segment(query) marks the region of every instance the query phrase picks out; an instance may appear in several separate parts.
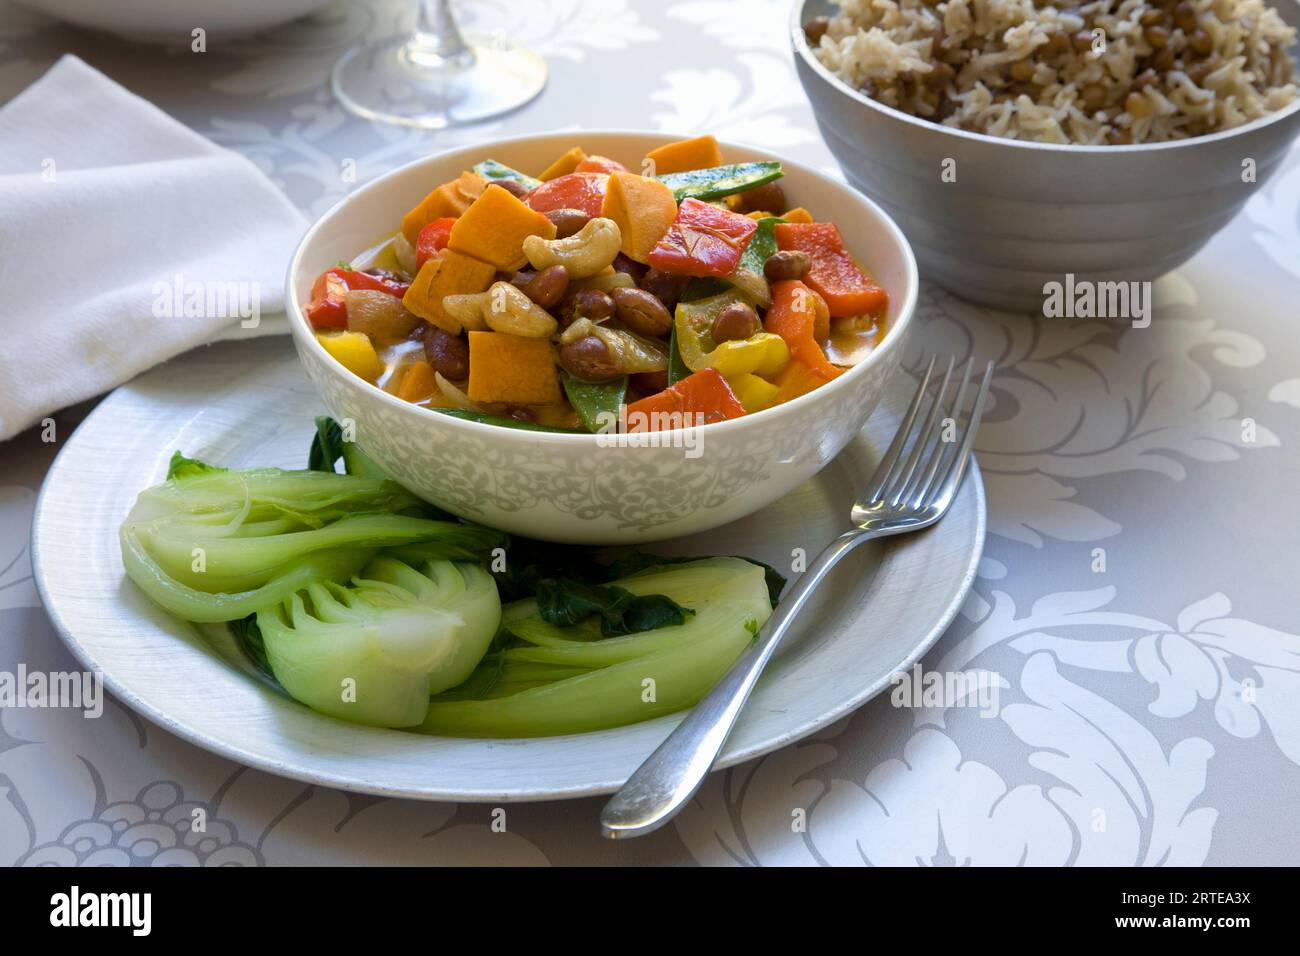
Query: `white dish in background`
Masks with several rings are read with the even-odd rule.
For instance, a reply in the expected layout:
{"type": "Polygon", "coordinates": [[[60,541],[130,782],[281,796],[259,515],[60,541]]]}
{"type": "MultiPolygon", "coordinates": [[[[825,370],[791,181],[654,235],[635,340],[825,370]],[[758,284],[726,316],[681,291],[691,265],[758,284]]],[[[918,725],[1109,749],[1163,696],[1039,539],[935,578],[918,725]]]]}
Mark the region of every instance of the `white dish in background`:
{"type": "MultiPolygon", "coordinates": [[[[604,732],[554,738],[487,740],[441,738],[347,724],[312,712],[262,681],[231,642],[215,648],[197,629],[157,608],[124,577],[117,530],[139,491],[163,479],[174,449],[224,465],[303,467],[321,403],[282,339],[261,339],[198,350],[147,373],[106,398],[69,439],[45,479],[33,527],[34,580],[57,631],[85,667],[102,673],[107,688],[132,709],[192,743],[245,764],[295,779],[358,792],[434,800],[523,802],[614,791],[680,720],[679,714],[604,732]]],[[[866,545],[840,566],[823,586],[801,627],[762,678],[718,764],[726,767],[785,746],[843,717],[886,687],[892,674],[910,667],[946,628],[968,591],[984,541],[985,503],[978,468],[973,466],[949,515],[933,530],[866,545]]],[[[846,526],[849,507],[887,443],[910,396],[910,381],[901,375],[866,428],[828,468],[761,513],[709,533],[656,546],[665,554],[744,554],[787,569],[796,546],[812,555],[846,526]]]]}
{"type": "Polygon", "coordinates": [[[190,42],[192,30],[203,28],[209,37],[237,37],[256,33],[312,13],[330,4],[333,0],[226,0],[216,3],[209,0],[32,0],[16,0],[21,6],[81,27],[113,33],[132,40],[190,42]]]}
{"type": "Polygon", "coordinates": [[[740,418],[685,430],[698,437],[700,455],[688,458],[681,447],[614,447],[595,435],[531,432],[462,420],[405,402],[353,375],[331,357],[317,341],[301,310],[319,273],[341,261],[350,261],[395,232],[403,215],[434,188],[489,157],[526,172],[538,172],[575,144],[637,168],[646,152],[679,136],[625,131],[582,131],[533,135],[463,147],[405,165],[357,189],[318,220],[304,236],[290,264],[286,301],[292,335],[305,367],[335,418],[354,421],[357,443],[394,478],[416,494],[460,516],[529,537],[583,544],[632,544],[698,533],[748,515],[785,495],[831,461],[866,421],[905,351],[918,293],[917,269],[906,239],[885,212],[858,192],[806,166],[753,148],[723,142],[721,151],[728,163],[780,159],[786,174],[780,181],[792,206],[805,205],[816,218],[837,223],[853,256],[889,295],[888,329],[879,346],[864,360],[833,381],[792,401],[740,418]]]}

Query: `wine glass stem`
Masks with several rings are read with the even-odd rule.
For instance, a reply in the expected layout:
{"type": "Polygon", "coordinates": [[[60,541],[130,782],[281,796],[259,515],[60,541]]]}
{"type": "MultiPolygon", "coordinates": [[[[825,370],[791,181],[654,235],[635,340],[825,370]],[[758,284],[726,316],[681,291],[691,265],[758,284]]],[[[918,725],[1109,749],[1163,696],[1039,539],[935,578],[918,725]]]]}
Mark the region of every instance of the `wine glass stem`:
{"type": "Polygon", "coordinates": [[[407,56],[417,65],[427,68],[466,67],[474,61],[474,54],[461,35],[451,8],[450,0],[420,0],[419,16],[415,33],[407,48],[407,56]]]}

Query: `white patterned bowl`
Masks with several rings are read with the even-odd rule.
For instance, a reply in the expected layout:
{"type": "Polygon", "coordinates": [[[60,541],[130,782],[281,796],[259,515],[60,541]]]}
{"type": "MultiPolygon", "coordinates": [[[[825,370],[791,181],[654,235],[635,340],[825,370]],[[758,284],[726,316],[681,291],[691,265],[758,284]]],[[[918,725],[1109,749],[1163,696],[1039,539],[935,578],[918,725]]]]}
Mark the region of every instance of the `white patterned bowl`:
{"type": "Polygon", "coordinates": [[[113,33],[132,40],[190,42],[193,29],[203,28],[210,37],[226,38],[243,36],[268,29],[314,12],[329,4],[332,0],[227,0],[215,4],[210,0],[114,0],[110,3],[103,0],[16,0],[23,6],[78,26],[113,33]]]}
{"type": "MultiPolygon", "coordinates": [[[[326,213],[304,236],[288,269],[287,305],[294,342],[309,375],[335,419],[353,421],[360,447],[409,490],[449,511],[513,533],[546,540],[585,544],[638,543],[700,532],[749,515],[794,489],[830,462],[869,417],[904,351],[919,290],[915,260],[900,230],[879,207],[851,189],[797,163],[781,159],[786,175],[782,182],[791,201],[837,222],[851,250],[889,295],[888,333],[867,359],[832,382],[791,402],[740,419],[691,428],[677,436],[694,443],[693,448],[609,446],[597,436],[524,431],[461,420],[404,402],[350,374],[323,350],[301,313],[317,274],[375,244],[432,188],[488,156],[523,170],[540,169],[573,144],[633,164],[651,149],[675,138],[658,133],[586,131],[526,136],[460,148],[403,166],[363,186],[326,213]]],[[[724,143],[724,153],[732,162],[781,158],[747,147],[724,143]]]]}
{"type": "MultiPolygon", "coordinates": [[[[1013,140],[946,127],[885,106],[838,79],[812,54],[801,26],[813,17],[836,12],[828,0],[795,0],[789,26],[796,68],[824,139],[850,181],[894,216],[914,244],[924,276],[958,295],[981,304],[1029,312],[1042,310],[1045,285],[1072,273],[1078,281],[1152,281],[1185,262],[1231,220],[1281,164],[1300,129],[1300,99],[1272,115],[1228,131],[1172,142],[1118,146],[1057,145],[1013,140]],[[956,174],[955,182],[940,181],[945,162],[956,174]],[[1243,164],[1250,160],[1254,181],[1243,182],[1243,164]]],[[[1289,24],[1300,27],[1298,0],[1270,0],[1289,24]]]]}

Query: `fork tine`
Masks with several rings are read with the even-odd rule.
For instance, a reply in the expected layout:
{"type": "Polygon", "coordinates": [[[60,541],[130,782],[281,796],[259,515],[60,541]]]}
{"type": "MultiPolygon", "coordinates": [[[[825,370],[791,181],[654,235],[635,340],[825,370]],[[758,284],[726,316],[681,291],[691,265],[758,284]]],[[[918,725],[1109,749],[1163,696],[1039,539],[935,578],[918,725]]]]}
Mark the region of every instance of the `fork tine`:
{"type": "Polygon", "coordinates": [[[948,507],[964,475],[979,427],[983,410],[995,365],[990,361],[987,365],[980,387],[973,404],[968,425],[958,453],[949,465],[946,474],[925,502],[925,507],[936,507],[942,512],[948,507]]]}
{"type": "Polygon", "coordinates": [[[892,479],[892,474],[898,462],[920,408],[924,401],[937,357],[932,356],[914,397],[886,453],[879,463],[868,484],[863,500],[868,501],[877,501],[892,479]]]}
{"type": "Polygon", "coordinates": [[[889,488],[884,493],[885,503],[897,507],[902,501],[901,492],[907,488],[916,469],[921,456],[928,443],[943,404],[943,399],[954,369],[955,360],[950,358],[946,372],[935,396],[921,433],[908,456],[906,465],[889,488]]]}
{"type": "MultiPolygon", "coordinates": [[[[941,464],[958,445],[958,440],[942,441],[942,433],[937,438],[925,464],[903,493],[900,500],[915,507],[920,507],[927,497],[941,464]]],[[[974,364],[974,355],[969,357],[961,376],[961,381],[948,413],[941,421],[953,420],[954,428],[960,420],[963,411],[965,398],[974,364]]]]}

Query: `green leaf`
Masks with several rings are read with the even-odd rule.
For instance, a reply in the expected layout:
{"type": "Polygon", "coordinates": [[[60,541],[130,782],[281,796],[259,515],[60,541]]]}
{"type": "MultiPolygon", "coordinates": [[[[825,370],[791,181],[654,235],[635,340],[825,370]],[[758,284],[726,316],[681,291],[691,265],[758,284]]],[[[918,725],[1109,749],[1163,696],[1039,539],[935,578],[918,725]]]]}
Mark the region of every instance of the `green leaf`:
{"type": "Polygon", "coordinates": [[[779,217],[766,217],[758,221],[758,225],[739,261],[738,268],[748,270],[763,276],[764,263],[778,250],[774,230],[776,225],[787,221],[779,217]]]}
{"type": "Polygon", "coordinates": [[[747,190],[774,181],[783,175],[779,162],[773,161],[757,162],[726,165],[663,175],[656,178],[671,189],[678,204],[689,197],[704,201],[720,198],[747,190]]]}
{"type": "Polygon", "coordinates": [[[503,427],[520,429],[530,431],[570,434],[584,434],[582,430],[552,427],[491,414],[465,409],[443,408],[433,408],[432,410],[445,415],[466,420],[503,427]]]}
{"type": "MultiPolygon", "coordinates": [[[[668,565],[688,563],[702,559],[695,557],[667,557],[643,552],[633,551],[618,555],[608,567],[611,579],[623,578],[651,568],[668,565]]],[[[765,581],[772,607],[776,607],[787,580],[785,576],[766,563],[744,556],[731,556],[763,568],[765,573],[765,581]]]]}
{"type": "Polygon", "coordinates": [[[670,336],[668,374],[668,381],[670,386],[692,374],[691,370],[684,361],[678,348],[676,323],[674,322],[670,336]]]}
{"type": "Polygon", "coordinates": [[[607,427],[611,421],[617,421],[619,408],[625,401],[628,382],[627,375],[607,383],[588,383],[575,378],[566,371],[562,373],[562,383],[569,401],[583,424],[591,432],[596,433],[607,427]]]}
{"type": "Polygon", "coordinates": [[[683,624],[691,612],[665,595],[657,594],[638,596],[622,588],[610,585],[595,585],[569,579],[546,578],[538,582],[536,596],[538,611],[543,620],[555,626],[572,626],[595,614],[601,617],[601,634],[606,637],[638,633],[668,626],[683,624]]]}
{"type": "Polygon", "coordinates": [[[206,463],[200,460],[186,457],[180,451],[176,451],[171,458],[166,478],[168,480],[193,477],[200,475],[224,472],[228,469],[206,463]]]}
{"type": "Polygon", "coordinates": [[[502,180],[509,180],[517,183],[527,189],[531,190],[541,185],[541,180],[534,178],[494,160],[488,159],[472,167],[472,172],[486,179],[489,183],[502,180]]]}
{"type": "Polygon", "coordinates": [[[316,416],[315,421],[316,431],[309,450],[308,463],[308,470],[333,473],[337,471],[335,465],[343,453],[342,428],[336,421],[328,416],[316,416]]]}
{"type": "Polygon", "coordinates": [[[252,662],[264,675],[274,681],[276,680],[268,659],[263,639],[256,620],[256,612],[244,618],[229,622],[228,626],[236,641],[252,662]]]}

